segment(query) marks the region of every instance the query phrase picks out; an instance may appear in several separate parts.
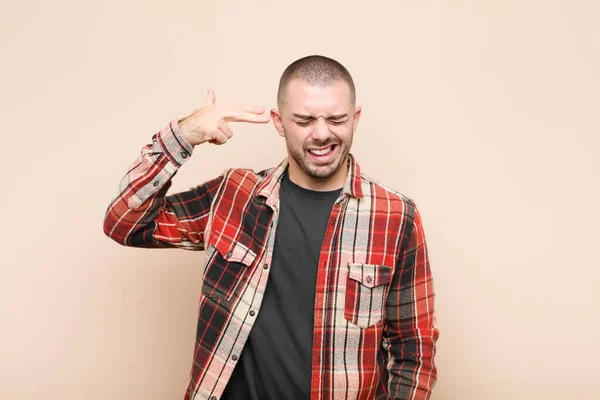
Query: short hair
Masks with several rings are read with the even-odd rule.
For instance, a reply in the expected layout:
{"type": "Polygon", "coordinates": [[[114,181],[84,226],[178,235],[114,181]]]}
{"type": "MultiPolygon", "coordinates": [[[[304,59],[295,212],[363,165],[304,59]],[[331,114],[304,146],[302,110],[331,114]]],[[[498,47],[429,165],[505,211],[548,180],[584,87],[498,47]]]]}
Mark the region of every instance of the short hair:
{"type": "Polygon", "coordinates": [[[291,80],[298,79],[304,81],[313,86],[325,87],[331,85],[333,82],[341,80],[347,83],[350,89],[351,95],[351,102],[355,105],[356,97],[356,89],[351,75],[347,69],[339,62],[331,58],[319,55],[310,55],[299,59],[290,64],[284,71],[280,79],[277,97],[278,108],[285,102],[288,87],[291,80]]]}

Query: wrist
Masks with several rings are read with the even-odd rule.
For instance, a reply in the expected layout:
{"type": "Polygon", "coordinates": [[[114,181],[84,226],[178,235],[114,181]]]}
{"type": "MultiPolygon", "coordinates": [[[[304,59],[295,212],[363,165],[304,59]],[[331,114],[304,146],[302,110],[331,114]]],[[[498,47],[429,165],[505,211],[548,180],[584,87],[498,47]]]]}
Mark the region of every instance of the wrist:
{"type": "Polygon", "coordinates": [[[191,155],[194,149],[195,144],[188,135],[185,130],[185,123],[183,129],[180,124],[184,121],[180,120],[172,120],[170,124],[170,132],[174,137],[176,142],[179,146],[181,148],[190,155],[191,155]]]}
{"type": "Polygon", "coordinates": [[[202,144],[210,140],[206,138],[206,135],[202,132],[197,131],[190,127],[190,122],[188,122],[188,118],[184,118],[178,122],[179,129],[182,135],[187,140],[190,145],[194,146],[202,144]]]}
{"type": "Polygon", "coordinates": [[[187,118],[183,118],[183,119],[177,121],[177,127],[178,127],[181,134],[185,139],[191,146],[195,146],[196,144],[194,140],[194,138],[190,130],[187,122],[187,118]]]}

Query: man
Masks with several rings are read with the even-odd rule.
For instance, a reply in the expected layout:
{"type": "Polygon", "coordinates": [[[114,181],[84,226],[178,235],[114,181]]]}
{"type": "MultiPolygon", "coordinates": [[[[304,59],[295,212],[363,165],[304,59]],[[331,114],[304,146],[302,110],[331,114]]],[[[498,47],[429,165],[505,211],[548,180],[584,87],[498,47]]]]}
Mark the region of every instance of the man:
{"type": "Polygon", "coordinates": [[[154,136],[120,183],[120,192],[108,208],[104,224],[105,234],[122,245],[141,247],[176,247],[191,250],[207,250],[193,362],[185,399],[428,399],[437,377],[434,359],[438,330],[435,324],[433,285],[420,215],[412,200],[362,175],[350,149],[362,108],[355,105],[355,87],[349,71],[335,60],[321,56],[307,56],[292,63],[281,76],[277,102],[279,107],[268,114],[262,107],[231,107],[217,103],[212,89],[200,109],[180,121],[174,121],[154,136]],[[186,192],[166,196],[175,172],[189,159],[196,145],[223,144],[234,136],[227,122],[268,123],[272,119],[278,133],[285,139],[288,156],[278,167],[258,172],[235,168],[186,192]]]}

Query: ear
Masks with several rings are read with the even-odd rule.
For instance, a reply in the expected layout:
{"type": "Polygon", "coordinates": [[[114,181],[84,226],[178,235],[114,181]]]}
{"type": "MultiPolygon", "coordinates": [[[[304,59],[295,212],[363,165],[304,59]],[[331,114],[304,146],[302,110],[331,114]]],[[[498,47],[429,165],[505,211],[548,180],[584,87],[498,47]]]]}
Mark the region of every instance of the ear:
{"type": "Polygon", "coordinates": [[[273,108],[270,113],[271,114],[271,118],[273,121],[275,128],[280,136],[285,137],[285,132],[281,118],[280,114],[278,110],[273,108]]]}
{"type": "Polygon", "coordinates": [[[353,116],[353,132],[355,131],[361,116],[362,108],[361,106],[357,106],[354,111],[353,116]]]}

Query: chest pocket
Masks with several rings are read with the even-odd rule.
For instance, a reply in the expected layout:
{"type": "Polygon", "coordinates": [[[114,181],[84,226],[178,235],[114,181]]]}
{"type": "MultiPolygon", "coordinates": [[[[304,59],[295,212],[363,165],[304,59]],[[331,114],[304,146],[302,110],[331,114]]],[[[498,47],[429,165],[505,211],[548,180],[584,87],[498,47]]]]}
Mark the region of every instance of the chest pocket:
{"type": "Polygon", "coordinates": [[[346,285],[344,315],[346,320],[362,328],[366,328],[375,325],[384,318],[385,300],[388,286],[392,278],[392,268],[384,265],[364,264],[358,264],[348,263],[348,273],[346,285]]]}
{"type": "Polygon", "coordinates": [[[221,239],[207,249],[207,258],[208,262],[206,266],[202,286],[202,294],[213,299],[220,300],[226,305],[230,305],[233,300],[239,291],[246,269],[252,266],[257,256],[253,251],[240,242],[229,242],[221,239]]]}

